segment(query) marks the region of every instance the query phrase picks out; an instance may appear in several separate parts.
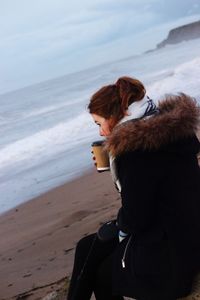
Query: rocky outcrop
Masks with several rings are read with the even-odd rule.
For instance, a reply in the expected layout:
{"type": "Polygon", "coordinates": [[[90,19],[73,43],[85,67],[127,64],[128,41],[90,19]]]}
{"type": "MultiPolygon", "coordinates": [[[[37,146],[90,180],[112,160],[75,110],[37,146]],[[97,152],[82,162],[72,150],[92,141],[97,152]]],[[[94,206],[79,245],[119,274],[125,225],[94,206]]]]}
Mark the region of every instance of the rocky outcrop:
{"type": "Polygon", "coordinates": [[[200,38],[200,21],[198,21],[182,26],[181,26],[171,30],[169,33],[167,38],[157,45],[157,49],[161,48],[168,44],[174,44],[193,39],[200,38]]]}

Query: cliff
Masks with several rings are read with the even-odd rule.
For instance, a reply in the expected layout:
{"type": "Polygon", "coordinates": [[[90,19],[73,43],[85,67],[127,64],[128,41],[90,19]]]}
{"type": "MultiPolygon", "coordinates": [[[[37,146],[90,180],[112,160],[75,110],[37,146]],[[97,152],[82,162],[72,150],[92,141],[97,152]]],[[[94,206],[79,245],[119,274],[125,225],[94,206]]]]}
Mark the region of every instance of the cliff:
{"type": "Polygon", "coordinates": [[[168,35],[167,38],[157,45],[157,49],[161,48],[168,44],[174,44],[193,39],[200,38],[200,21],[198,21],[182,26],[181,26],[171,30],[168,35]]]}

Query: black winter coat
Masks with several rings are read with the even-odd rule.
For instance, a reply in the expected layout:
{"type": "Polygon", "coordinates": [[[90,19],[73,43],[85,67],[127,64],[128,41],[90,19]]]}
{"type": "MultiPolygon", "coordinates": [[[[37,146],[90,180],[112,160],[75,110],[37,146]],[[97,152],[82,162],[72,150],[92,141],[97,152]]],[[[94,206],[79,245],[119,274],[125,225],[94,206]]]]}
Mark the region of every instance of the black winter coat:
{"type": "Polygon", "coordinates": [[[130,234],[117,247],[113,263],[113,289],[114,293],[139,299],[167,299],[183,297],[190,293],[194,277],[200,269],[200,170],[197,159],[197,154],[200,150],[200,144],[195,134],[199,119],[199,109],[194,101],[187,96],[183,95],[171,97],[160,103],[160,114],[145,120],[129,121],[116,127],[107,141],[107,148],[116,158],[116,164],[119,178],[122,188],[121,192],[122,206],[118,215],[119,228],[130,234]]]}

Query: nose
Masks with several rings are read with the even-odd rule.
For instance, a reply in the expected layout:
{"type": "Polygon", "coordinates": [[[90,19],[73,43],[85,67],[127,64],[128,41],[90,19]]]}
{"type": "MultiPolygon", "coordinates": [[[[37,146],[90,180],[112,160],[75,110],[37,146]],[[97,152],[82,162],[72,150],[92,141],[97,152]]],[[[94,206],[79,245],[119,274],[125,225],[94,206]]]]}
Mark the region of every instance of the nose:
{"type": "Polygon", "coordinates": [[[104,136],[104,134],[102,130],[103,129],[99,129],[99,134],[100,136],[104,136]]]}

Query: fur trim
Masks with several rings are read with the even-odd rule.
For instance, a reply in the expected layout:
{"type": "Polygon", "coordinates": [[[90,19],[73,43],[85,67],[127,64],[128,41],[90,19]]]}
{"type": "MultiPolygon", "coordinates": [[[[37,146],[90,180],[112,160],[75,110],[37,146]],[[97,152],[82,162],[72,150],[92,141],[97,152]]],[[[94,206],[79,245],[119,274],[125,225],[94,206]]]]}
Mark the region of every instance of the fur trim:
{"type": "Polygon", "coordinates": [[[114,156],[120,155],[124,152],[133,151],[139,149],[150,150],[154,150],[158,149],[162,146],[175,141],[181,138],[192,136],[198,128],[200,117],[200,108],[195,99],[192,98],[185,94],[182,93],[178,95],[170,95],[160,102],[158,106],[160,113],[151,117],[146,119],[132,120],[123,123],[116,126],[107,140],[105,144],[106,149],[114,156]]]}

